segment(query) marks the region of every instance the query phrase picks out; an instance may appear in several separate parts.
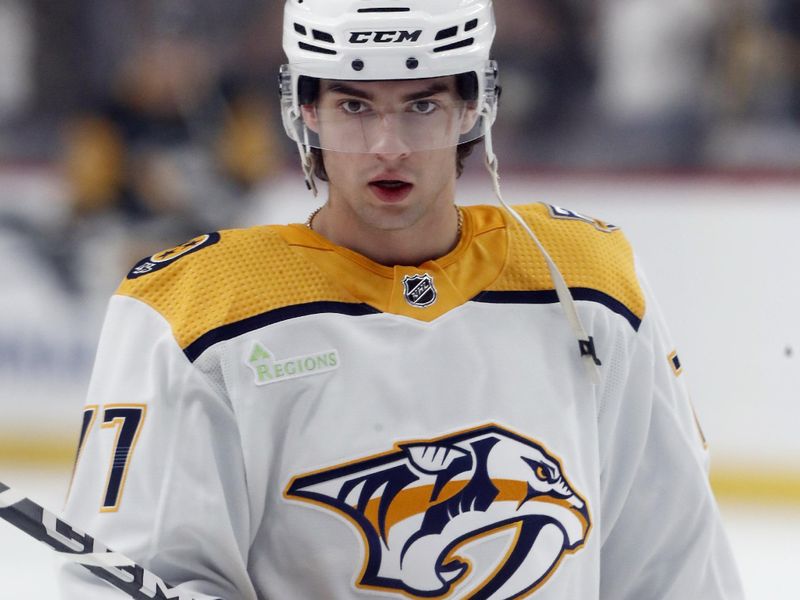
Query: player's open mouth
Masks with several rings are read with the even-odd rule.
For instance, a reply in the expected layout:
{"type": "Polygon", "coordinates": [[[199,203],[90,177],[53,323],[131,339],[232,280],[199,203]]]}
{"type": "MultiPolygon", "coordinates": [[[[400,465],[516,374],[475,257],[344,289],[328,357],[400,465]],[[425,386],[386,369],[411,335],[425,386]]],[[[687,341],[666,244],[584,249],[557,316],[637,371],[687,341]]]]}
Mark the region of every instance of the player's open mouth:
{"type": "Polygon", "coordinates": [[[410,192],[413,187],[413,184],[400,180],[390,180],[374,180],[369,183],[369,187],[378,198],[387,202],[398,202],[404,199],[410,192]]]}

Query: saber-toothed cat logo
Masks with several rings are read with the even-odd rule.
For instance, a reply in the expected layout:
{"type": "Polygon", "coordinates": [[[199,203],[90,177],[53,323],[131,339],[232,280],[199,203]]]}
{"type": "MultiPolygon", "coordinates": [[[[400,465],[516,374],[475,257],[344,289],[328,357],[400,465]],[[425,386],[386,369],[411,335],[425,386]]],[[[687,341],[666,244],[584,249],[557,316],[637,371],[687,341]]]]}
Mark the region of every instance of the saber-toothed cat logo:
{"type": "Polygon", "coordinates": [[[457,598],[499,600],[526,597],[537,591],[557,569],[565,555],[584,547],[591,525],[590,511],[584,499],[567,480],[560,461],[539,443],[495,425],[486,426],[430,440],[397,443],[394,451],[292,478],[284,493],[288,499],[305,501],[339,513],[359,529],[366,545],[362,570],[354,583],[362,590],[374,589],[414,598],[440,598],[458,589],[457,598]],[[463,556],[470,553],[471,546],[495,534],[506,534],[507,544],[490,558],[482,551],[480,560],[493,564],[475,564],[463,556]]]}

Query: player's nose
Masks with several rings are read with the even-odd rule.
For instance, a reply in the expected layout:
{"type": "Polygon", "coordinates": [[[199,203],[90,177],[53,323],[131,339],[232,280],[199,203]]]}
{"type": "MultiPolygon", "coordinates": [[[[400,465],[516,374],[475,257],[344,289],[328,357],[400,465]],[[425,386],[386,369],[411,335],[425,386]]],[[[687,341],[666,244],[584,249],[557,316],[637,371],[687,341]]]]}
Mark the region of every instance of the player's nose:
{"type": "Polygon", "coordinates": [[[394,159],[403,158],[410,154],[412,150],[410,146],[404,139],[401,121],[396,114],[388,114],[382,116],[377,122],[373,132],[370,148],[370,152],[386,159],[394,159]]]}

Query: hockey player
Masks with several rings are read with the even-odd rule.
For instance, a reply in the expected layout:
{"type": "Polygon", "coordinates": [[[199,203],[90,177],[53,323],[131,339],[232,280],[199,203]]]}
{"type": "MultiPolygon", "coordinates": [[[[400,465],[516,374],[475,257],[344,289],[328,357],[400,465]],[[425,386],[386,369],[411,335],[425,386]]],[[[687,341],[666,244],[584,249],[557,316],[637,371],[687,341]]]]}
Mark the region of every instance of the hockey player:
{"type": "MultiPolygon", "coordinates": [[[[204,235],[143,260],[132,269],[110,304],[94,372],[66,518],[195,597],[232,600],[390,598],[677,600],[737,600],[743,595],[706,473],[707,453],[690,405],[677,356],[623,233],[606,223],[548,205],[457,207],[454,192],[461,158],[483,137],[490,174],[498,182],[490,135],[499,93],[490,51],[495,26],[490,0],[289,0],[285,7],[284,46],[289,59],[281,74],[284,125],[298,147],[308,187],[328,179],[327,199],[305,224],[266,226],[204,235]]],[[[122,596],[72,564],[60,572],[66,600],[104,600],[122,596]]]]}

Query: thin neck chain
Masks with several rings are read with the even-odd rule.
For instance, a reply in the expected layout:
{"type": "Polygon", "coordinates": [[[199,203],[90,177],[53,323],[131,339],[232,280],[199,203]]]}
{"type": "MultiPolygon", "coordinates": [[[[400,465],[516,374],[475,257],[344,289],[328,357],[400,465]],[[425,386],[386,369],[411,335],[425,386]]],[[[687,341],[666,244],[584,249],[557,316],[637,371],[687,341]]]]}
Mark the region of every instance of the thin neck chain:
{"type": "MultiPolygon", "coordinates": [[[[458,205],[454,205],[457,215],[457,239],[460,239],[462,233],[463,227],[463,213],[462,209],[458,205]]],[[[314,219],[322,209],[325,206],[323,205],[314,210],[310,214],[305,222],[305,226],[313,231],[313,223],[314,219]]]]}
{"type": "Polygon", "coordinates": [[[312,230],[313,230],[313,220],[322,209],[325,206],[323,205],[314,210],[310,214],[305,222],[306,227],[307,227],[312,230]]]}

